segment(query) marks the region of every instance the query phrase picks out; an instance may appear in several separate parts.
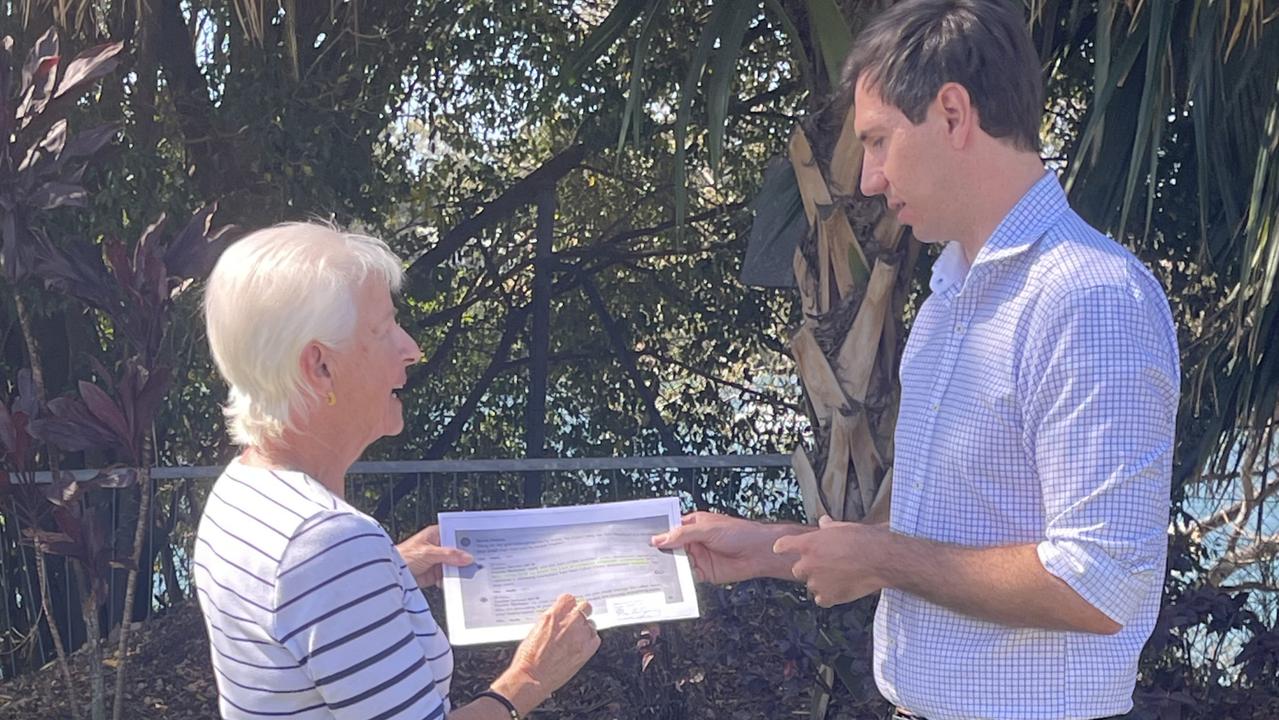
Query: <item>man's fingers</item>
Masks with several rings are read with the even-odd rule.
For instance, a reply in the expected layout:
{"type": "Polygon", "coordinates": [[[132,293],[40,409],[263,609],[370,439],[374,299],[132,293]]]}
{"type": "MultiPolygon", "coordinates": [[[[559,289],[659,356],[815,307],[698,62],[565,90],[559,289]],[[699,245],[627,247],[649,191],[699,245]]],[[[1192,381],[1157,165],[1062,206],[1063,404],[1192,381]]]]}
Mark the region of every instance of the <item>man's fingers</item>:
{"type": "MultiPolygon", "coordinates": [[[[796,562],[791,569],[792,576],[799,582],[808,585],[808,570],[803,562],[796,562]]],[[[812,589],[810,586],[809,588],[810,592],[812,589]]]]}
{"type": "Polygon", "coordinates": [[[705,540],[710,530],[705,527],[698,527],[698,523],[703,521],[707,517],[715,514],[702,511],[696,511],[681,517],[681,526],[665,533],[654,535],[650,541],[652,545],[661,549],[669,549],[685,545],[690,542],[699,542],[705,540]]]}
{"type": "Polygon", "coordinates": [[[803,540],[803,535],[788,535],[780,538],[775,541],[772,548],[772,552],[779,555],[784,554],[801,552],[803,540]]]}
{"type": "Polygon", "coordinates": [[[673,529],[666,533],[657,535],[652,538],[652,544],[660,549],[672,549],[686,546],[690,543],[705,542],[713,531],[705,527],[689,524],[673,529]]]}
{"type": "Polygon", "coordinates": [[[680,527],[667,532],[655,535],[650,540],[651,545],[660,549],[671,549],[684,546],[685,542],[683,532],[684,528],[680,527]]]}
{"type": "Polygon", "coordinates": [[[464,567],[474,563],[474,557],[466,551],[457,548],[439,547],[429,547],[421,550],[421,558],[429,563],[442,564],[459,567],[464,567]]]}
{"type": "Polygon", "coordinates": [[[474,562],[473,556],[469,553],[463,550],[454,548],[440,548],[444,551],[440,559],[443,564],[459,567],[464,567],[470,565],[474,562]]]}
{"type": "Polygon", "coordinates": [[[824,515],[820,517],[818,522],[819,528],[823,529],[841,526],[847,526],[851,524],[847,522],[835,520],[828,515],[824,515]]]}
{"type": "Polygon", "coordinates": [[[702,546],[697,544],[693,544],[686,547],[689,556],[692,559],[695,579],[700,582],[706,582],[710,581],[710,559],[708,554],[702,546]]]}

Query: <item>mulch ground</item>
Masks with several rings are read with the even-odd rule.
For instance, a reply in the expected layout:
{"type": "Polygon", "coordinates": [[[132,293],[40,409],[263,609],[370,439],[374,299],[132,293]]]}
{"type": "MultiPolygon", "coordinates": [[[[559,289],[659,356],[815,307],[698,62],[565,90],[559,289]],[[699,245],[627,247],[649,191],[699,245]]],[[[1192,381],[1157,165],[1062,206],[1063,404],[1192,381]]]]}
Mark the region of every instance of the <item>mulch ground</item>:
{"type": "MultiPolygon", "coordinates": [[[[727,601],[724,593],[706,589],[702,594],[703,618],[657,626],[620,628],[604,631],[602,649],[574,679],[532,715],[536,718],[578,720],[682,720],[689,718],[760,720],[807,717],[814,669],[795,650],[784,609],[755,595],[743,601],[727,601]]],[[[125,717],[129,720],[218,720],[216,692],[205,630],[197,607],[193,603],[139,625],[127,667],[125,717]]],[[[56,664],[0,684],[0,720],[64,720],[71,717],[65,688],[56,664]]],[[[514,646],[457,648],[452,698],[460,704],[502,672],[509,660],[514,646]]],[[[72,657],[72,668],[84,712],[89,692],[88,654],[80,651],[72,657]]],[[[878,713],[840,709],[839,695],[828,719],[878,717],[878,713]]],[[[106,679],[108,716],[114,682],[115,657],[108,654],[106,679]]],[[[443,607],[439,595],[429,594],[434,608],[443,607]]]]}

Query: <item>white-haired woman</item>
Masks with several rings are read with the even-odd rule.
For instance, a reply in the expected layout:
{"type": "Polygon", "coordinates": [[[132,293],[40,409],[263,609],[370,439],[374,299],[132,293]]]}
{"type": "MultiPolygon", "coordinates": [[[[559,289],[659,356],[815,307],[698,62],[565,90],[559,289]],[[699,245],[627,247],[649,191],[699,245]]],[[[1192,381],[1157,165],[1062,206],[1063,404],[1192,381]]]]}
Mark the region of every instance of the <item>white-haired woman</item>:
{"type": "Polygon", "coordinates": [[[278,225],[246,236],[225,251],[210,277],[204,298],[209,347],[230,392],[225,411],[232,439],[244,448],[213,486],[199,526],[194,556],[195,582],[208,631],[223,718],[400,719],[507,720],[523,716],[571,678],[598,648],[599,638],[588,619],[590,605],[565,594],[545,612],[504,673],[465,706],[453,708],[448,697],[453,664],[449,643],[431,616],[419,587],[439,577],[440,564],[467,565],[471,558],[462,551],[438,547],[438,529],[429,527],[397,547],[374,520],[344,502],[344,473],[372,441],[403,429],[402,406],[396,394],[406,381],[406,368],[421,359],[419,349],[397,322],[392,296],[402,281],[402,263],[382,241],[313,224],[278,225]]]}

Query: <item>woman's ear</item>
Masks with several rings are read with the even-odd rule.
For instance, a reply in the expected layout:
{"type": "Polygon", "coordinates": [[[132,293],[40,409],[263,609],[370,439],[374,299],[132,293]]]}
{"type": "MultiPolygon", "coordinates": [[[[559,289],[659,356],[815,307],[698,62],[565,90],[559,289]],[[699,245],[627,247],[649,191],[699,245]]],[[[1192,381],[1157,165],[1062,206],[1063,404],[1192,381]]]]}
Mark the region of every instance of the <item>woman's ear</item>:
{"type": "Polygon", "coordinates": [[[329,368],[330,356],[328,349],[317,342],[311,342],[304,347],[299,360],[300,367],[305,383],[322,394],[332,390],[332,375],[329,368]]]}

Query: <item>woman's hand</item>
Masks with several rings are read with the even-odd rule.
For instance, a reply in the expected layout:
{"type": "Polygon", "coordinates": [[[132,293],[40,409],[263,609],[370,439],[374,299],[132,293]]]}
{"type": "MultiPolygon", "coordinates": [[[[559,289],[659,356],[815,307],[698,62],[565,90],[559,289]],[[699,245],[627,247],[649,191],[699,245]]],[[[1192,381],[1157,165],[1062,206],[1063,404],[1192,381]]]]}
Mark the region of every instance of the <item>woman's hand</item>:
{"type": "Polygon", "coordinates": [[[514,702],[522,717],[570,680],[600,647],[600,638],[588,617],[592,609],[588,602],[579,600],[568,594],[563,594],[540,617],[529,634],[519,646],[508,670],[493,683],[492,688],[514,702]]]}
{"type": "Polygon", "coordinates": [[[420,587],[431,587],[439,584],[442,578],[442,566],[446,565],[464,567],[473,563],[473,557],[461,549],[440,547],[440,534],[438,526],[433,525],[425,528],[398,545],[397,548],[420,587]]]}

